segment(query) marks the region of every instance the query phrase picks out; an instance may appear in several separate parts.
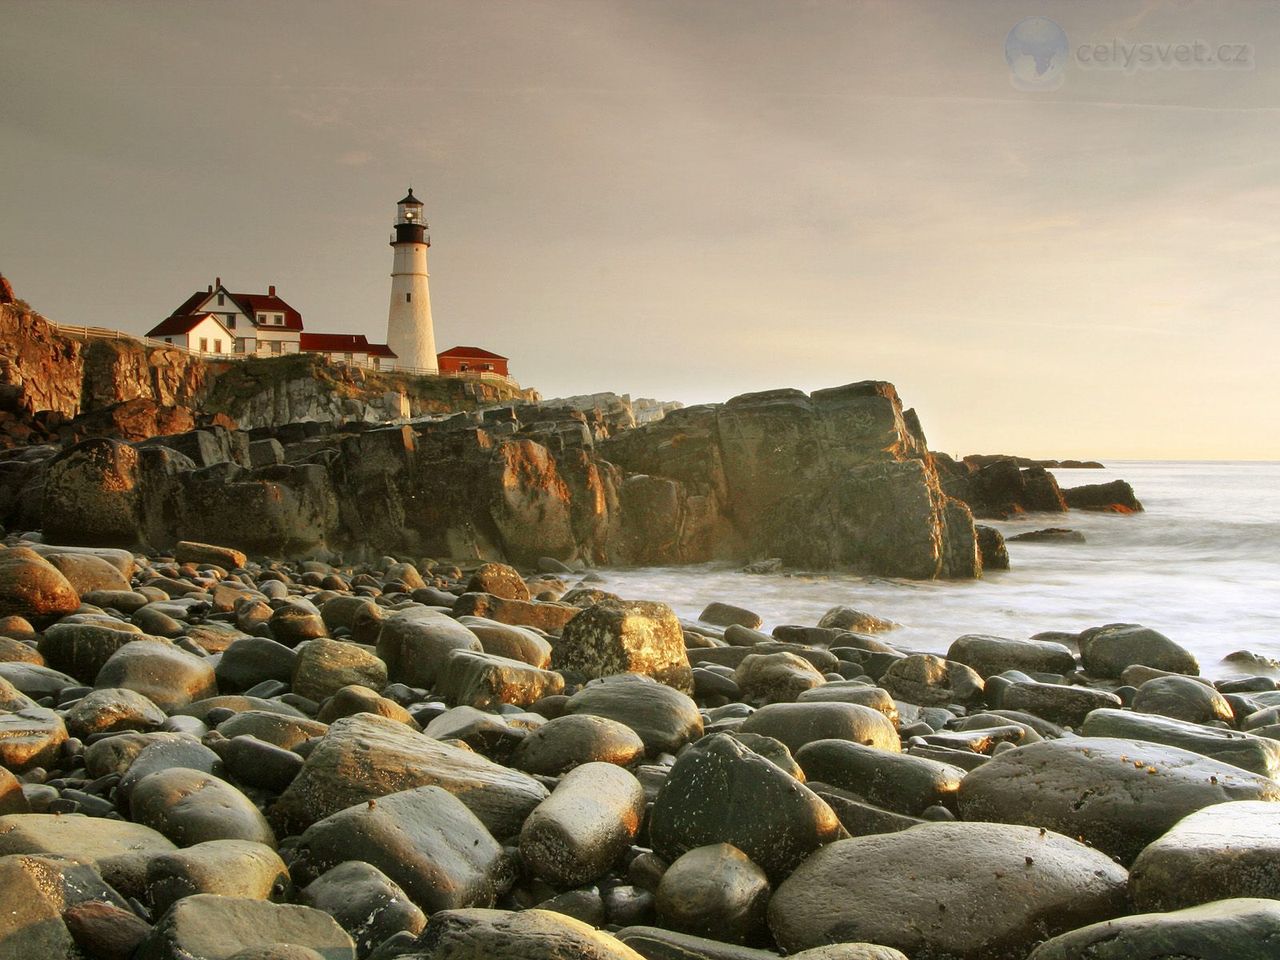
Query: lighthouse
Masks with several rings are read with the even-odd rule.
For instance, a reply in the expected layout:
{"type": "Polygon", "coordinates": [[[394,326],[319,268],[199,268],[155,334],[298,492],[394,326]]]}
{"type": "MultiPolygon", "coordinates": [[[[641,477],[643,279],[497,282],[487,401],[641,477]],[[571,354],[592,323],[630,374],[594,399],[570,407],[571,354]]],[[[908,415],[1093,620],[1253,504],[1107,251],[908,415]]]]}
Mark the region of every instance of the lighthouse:
{"type": "Polygon", "coordinates": [[[394,253],[387,335],[386,343],[397,356],[396,366],[433,374],[438,372],[437,359],[429,295],[428,251],[430,240],[423,212],[423,205],[410,188],[407,195],[398,202],[394,234],[390,241],[394,253]]]}

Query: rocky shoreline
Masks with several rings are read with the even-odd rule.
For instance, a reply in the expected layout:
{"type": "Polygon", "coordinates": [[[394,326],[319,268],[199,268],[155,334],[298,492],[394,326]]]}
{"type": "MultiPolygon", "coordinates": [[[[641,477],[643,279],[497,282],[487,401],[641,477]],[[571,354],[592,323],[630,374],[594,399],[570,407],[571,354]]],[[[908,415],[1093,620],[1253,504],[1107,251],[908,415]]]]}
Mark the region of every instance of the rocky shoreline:
{"type": "Polygon", "coordinates": [[[656,597],[613,597],[595,575],[546,556],[522,573],[500,562],[457,566],[400,554],[355,564],[275,561],[196,541],[145,552],[57,545],[31,535],[0,550],[0,936],[0,956],[105,960],[372,960],[446,958],[717,960],[1025,960],[1275,957],[1280,934],[1280,690],[1271,674],[1211,683],[1186,648],[1141,625],[1114,624],[1034,638],[962,637],[929,654],[895,648],[891,620],[838,606],[816,623],[761,629],[760,618],[726,598],[684,622],[656,597]]]}

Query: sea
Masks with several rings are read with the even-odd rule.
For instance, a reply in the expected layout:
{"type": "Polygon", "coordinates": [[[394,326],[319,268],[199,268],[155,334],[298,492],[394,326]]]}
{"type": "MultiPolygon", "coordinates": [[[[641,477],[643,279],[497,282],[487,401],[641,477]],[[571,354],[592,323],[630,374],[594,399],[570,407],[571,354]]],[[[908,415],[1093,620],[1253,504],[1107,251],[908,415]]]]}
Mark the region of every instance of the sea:
{"type": "Polygon", "coordinates": [[[1084,543],[1009,542],[1011,570],[987,572],[981,580],[928,582],[795,571],[766,575],[744,574],[734,566],[710,565],[601,571],[608,589],[629,599],[661,600],[672,606],[680,617],[694,619],[711,600],[741,605],[761,615],[766,631],[779,624],[814,624],[831,607],[844,604],[894,621],[900,625],[882,638],[904,649],[942,653],[957,636],[975,633],[1022,639],[1044,631],[1078,632],[1091,626],[1117,622],[1138,623],[1158,630],[1196,654],[1204,674],[1218,679],[1260,672],[1222,659],[1241,649],[1280,661],[1280,462],[1164,461],[1105,461],[1103,469],[1053,470],[1062,488],[1119,479],[1130,481],[1145,511],[1125,516],[1071,510],[1068,514],[1028,514],[1009,521],[987,521],[1007,536],[1057,526],[1082,532],[1084,543]]]}

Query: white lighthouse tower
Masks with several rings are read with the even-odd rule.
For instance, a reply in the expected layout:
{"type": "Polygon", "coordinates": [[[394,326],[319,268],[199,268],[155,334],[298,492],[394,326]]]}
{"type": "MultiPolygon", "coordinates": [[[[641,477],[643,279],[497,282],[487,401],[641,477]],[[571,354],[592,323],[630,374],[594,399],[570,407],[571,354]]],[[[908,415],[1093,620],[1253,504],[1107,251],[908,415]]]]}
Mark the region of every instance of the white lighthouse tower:
{"type": "Polygon", "coordinates": [[[437,373],[438,366],[429,295],[428,251],[430,240],[423,214],[423,204],[409,188],[408,195],[398,202],[395,230],[390,242],[394,250],[391,291],[386,343],[397,356],[396,367],[417,368],[421,372],[437,373]]]}

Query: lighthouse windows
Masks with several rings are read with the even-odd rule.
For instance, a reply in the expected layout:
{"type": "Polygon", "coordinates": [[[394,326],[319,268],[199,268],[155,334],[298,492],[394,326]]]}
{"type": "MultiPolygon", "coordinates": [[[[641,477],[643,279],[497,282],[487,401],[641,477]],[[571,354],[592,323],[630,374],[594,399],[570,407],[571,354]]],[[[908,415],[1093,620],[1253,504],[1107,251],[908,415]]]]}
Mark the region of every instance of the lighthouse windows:
{"type": "Polygon", "coordinates": [[[407,292],[405,295],[406,299],[406,303],[410,303],[411,301],[411,293],[407,292]]]}

